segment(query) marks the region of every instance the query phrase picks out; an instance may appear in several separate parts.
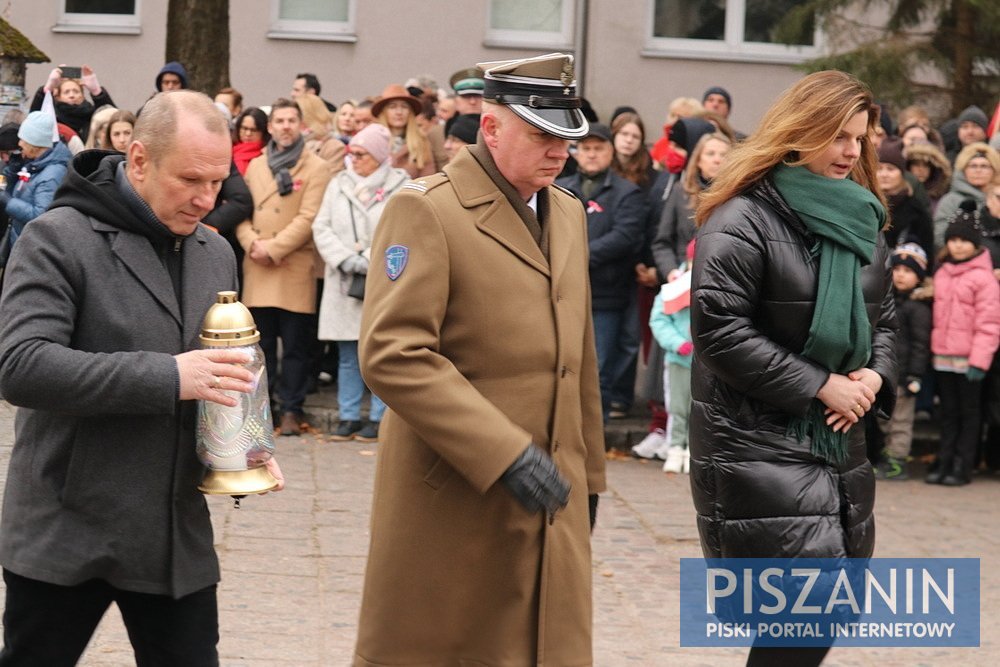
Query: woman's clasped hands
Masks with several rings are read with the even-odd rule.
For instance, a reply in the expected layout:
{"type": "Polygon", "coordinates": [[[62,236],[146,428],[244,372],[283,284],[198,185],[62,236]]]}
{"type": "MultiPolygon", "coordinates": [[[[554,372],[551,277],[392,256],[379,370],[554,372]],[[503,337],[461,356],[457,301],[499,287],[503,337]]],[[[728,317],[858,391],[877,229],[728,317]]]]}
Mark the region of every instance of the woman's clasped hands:
{"type": "Polygon", "coordinates": [[[831,373],[828,379],[816,396],[826,407],[826,423],[835,432],[845,432],[861,420],[874,404],[876,396],[882,385],[882,377],[870,368],[861,368],[845,375],[831,373]]]}

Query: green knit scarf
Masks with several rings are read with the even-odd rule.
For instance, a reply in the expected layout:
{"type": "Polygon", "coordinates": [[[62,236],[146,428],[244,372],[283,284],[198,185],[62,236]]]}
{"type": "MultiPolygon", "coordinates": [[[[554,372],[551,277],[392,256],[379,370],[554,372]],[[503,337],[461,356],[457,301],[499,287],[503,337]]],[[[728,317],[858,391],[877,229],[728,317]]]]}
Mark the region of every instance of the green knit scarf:
{"type": "MultiPolygon", "coordinates": [[[[801,166],[793,167],[781,164],[772,171],[772,179],[779,193],[812,234],[819,238],[818,246],[811,251],[819,256],[818,286],[815,307],[803,355],[835,373],[845,374],[867,365],[871,352],[871,328],[867,315],[861,286],[860,267],[871,263],[879,232],[886,219],[886,213],[880,201],[872,192],[849,179],[834,179],[818,175],[801,166]]],[[[847,457],[847,432],[834,433],[826,423],[825,406],[814,398],[806,417],[792,417],[787,430],[801,440],[810,436],[812,454],[829,461],[844,463],[847,457]]]]}

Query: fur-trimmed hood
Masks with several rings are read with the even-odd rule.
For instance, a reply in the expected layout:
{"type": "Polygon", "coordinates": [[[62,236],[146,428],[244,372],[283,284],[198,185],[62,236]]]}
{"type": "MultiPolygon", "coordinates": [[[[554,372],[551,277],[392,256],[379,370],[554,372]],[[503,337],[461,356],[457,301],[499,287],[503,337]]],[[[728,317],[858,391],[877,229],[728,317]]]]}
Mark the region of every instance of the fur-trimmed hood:
{"type": "Polygon", "coordinates": [[[917,160],[929,162],[933,171],[924,186],[929,197],[934,200],[940,199],[950,189],[952,173],[952,167],[944,153],[934,145],[928,142],[913,144],[904,149],[904,156],[908,162],[917,160]]]}

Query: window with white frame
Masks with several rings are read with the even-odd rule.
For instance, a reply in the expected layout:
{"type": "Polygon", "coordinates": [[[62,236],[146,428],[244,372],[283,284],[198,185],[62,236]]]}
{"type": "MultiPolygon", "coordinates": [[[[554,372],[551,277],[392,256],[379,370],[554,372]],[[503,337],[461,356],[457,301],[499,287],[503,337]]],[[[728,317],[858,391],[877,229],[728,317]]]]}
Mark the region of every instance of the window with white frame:
{"type": "Polygon", "coordinates": [[[141,33],[140,18],[140,0],[62,0],[60,16],[52,31],[59,32],[81,32],[135,34],[141,33]]]}
{"type": "Polygon", "coordinates": [[[571,49],[573,44],[574,0],[489,0],[488,10],[486,46],[499,46],[528,47],[546,49],[571,49]]]}
{"type": "Polygon", "coordinates": [[[814,27],[810,32],[810,37],[801,44],[787,45],[776,40],[776,26],[790,10],[804,4],[807,0],[650,0],[651,28],[644,54],[709,59],[787,63],[796,63],[817,56],[820,36],[814,27]]]}
{"type": "Polygon", "coordinates": [[[356,41],[355,24],[355,0],[325,0],[321,2],[314,0],[272,0],[272,14],[271,27],[267,37],[274,38],[331,41],[356,41]]]}

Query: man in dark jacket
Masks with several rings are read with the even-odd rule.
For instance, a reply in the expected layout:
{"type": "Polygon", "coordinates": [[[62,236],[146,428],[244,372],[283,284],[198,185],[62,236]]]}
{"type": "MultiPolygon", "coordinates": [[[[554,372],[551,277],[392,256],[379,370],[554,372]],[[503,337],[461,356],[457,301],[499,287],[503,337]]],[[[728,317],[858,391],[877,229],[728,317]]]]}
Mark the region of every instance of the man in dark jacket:
{"type": "Polygon", "coordinates": [[[579,165],[577,174],[557,180],[557,185],[564,187],[583,202],[587,214],[593,314],[604,416],[622,417],[631,407],[635,377],[635,366],[639,342],[639,329],[634,268],[644,239],[646,205],[640,187],[610,170],[614,152],[610,130],[602,124],[591,123],[588,135],[579,141],[576,154],[579,165]]]}
{"type": "Polygon", "coordinates": [[[0,525],[0,556],[6,588],[2,665],[74,665],[111,601],[121,610],[139,664],[218,665],[216,590],[219,573],[208,509],[197,487],[204,470],[195,455],[196,399],[236,406],[228,391],[250,392],[252,379],[241,351],[197,349],[202,320],[218,291],[235,289],[236,266],[227,242],[199,222],[210,211],[231,164],[228,126],[209,99],[197,92],[177,92],[152,98],[138,122],[127,155],[89,150],[75,159],[50,209],[27,226],[12,253],[0,308],[0,394],[19,408],[0,525]]]}

